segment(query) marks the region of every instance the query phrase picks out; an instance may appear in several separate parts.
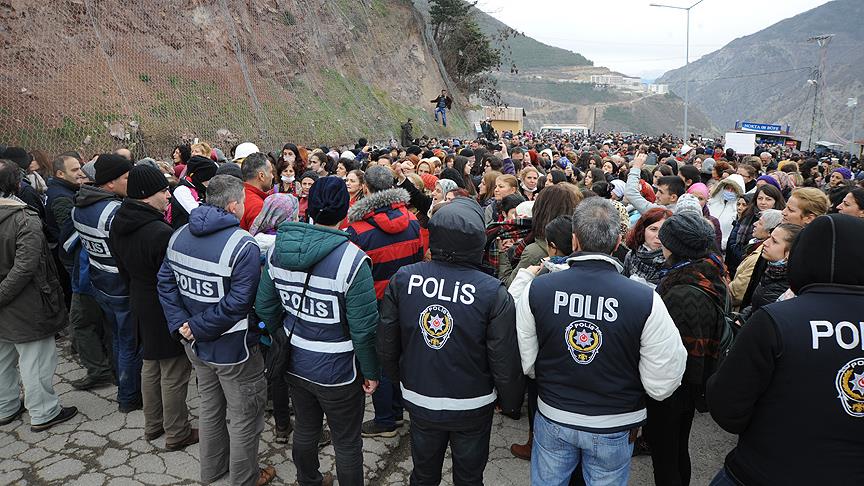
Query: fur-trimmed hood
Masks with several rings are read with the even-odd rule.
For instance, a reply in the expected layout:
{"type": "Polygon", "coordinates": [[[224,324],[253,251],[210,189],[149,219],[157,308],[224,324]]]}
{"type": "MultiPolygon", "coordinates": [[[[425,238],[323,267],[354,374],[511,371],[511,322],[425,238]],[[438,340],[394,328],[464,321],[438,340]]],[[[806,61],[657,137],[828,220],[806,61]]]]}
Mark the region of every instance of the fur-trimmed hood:
{"type": "Polygon", "coordinates": [[[348,219],[349,223],[373,218],[378,210],[405,208],[408,204],[410,200],[410,196],[408,192],[401,188],[392,188],[370,194],[356,202],[348,211],[348,219]]]}

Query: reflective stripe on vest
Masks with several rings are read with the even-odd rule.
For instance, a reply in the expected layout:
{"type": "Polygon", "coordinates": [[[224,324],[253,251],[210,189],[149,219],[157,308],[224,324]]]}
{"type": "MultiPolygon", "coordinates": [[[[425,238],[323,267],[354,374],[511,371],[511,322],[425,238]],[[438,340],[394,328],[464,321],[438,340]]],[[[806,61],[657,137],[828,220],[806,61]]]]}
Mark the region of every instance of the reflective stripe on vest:
{"type": "Polygon", "coordinates": [[[490,404],[494,402],[497,398],[497,394],[494,389],[490,394],[481,397],[467,398],[431,397],[419,394],[406,388],[403,384],[400,384],[403,398],[415,405],[431,410],[440,411],[440,410],[461,411],[475,410],[490,404]]]}
{"type": "Polygon", "coordinates": [[[350,340],[339,342],[330,342],[314,341],[308,340],[294,334],[291,338],[291,344],[305,350],[331,354],[349,352],[354,350],[353,342],[350,340]]]}
{"type": "Polygon", "coordinates": [[[588,428],[593,429],[609,429],[634,425],[646,420],[647,416],[647,412],[645,408],[631,412],[619,414],[590,416],[561,410],[551,406],[538,397],[537,407],[539,412],[549,419],[559,423],[588,428]]]}

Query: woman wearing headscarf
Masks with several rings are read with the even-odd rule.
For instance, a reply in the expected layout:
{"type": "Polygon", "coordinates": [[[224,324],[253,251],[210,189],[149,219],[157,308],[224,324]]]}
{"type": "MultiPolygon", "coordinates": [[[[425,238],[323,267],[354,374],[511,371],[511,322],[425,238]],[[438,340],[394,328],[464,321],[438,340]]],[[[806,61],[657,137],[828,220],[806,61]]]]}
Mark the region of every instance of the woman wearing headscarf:
{"type": "Polygon", "coordinates": [[[770,184],[765,184],[757,187],[747,206],[739,218],[734,224],[727,243],[725,262],[730,274],[734,276],[740,263],[743,259],[745,250],[753,236],[753,226],[758,219],[762,211],[769,209],[782,210],[785,206],[785,201],[780,190],[770,184]]]}
{"type": "Polygon", "coordinates": [[[249,231],[258,243],[261,251],[262,259],[267,252],[274,244],[278,227],[283,223],[288,221],[295,222],[298,220],[299,210],[299,203],[297,199],[294,195],[283,193],[276,193],[266,197],[261,211],[254,220],[249,231]]]}
{"type": "Polygon", "coordinates": [[[209,158],[194,154],[189,160],[186,166],[186,175],[179,181],[172,194],[166,215],[166,221],[176,229],[188,223],[189,213],[194,209],[198,207],[200,203],[206,200],[206,185],[215,174],[219,166],[209,158]]]}
{"type": "Polygon", "coordinates": [[[720,222],[722,234],[721,251],[725,251],[730,233],[737,216],[737,201],[740,196],[744,194],[745,188],[743,177],[737,174],[734,174],[722,180],[713,188],[711,197],[708,203],[709,210],[711,215],[717,218],[720,222]]]}

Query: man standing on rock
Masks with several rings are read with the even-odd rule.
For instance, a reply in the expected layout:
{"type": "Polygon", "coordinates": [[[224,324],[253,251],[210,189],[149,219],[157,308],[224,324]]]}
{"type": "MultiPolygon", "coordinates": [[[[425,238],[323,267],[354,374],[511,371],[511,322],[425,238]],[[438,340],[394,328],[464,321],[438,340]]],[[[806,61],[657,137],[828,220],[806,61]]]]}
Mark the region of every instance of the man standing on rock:
{"type": "Polygon", "coordinates": [[[446,113],[447,110],[451,109],[452,105],[452,98],[448,94],[447,90],[443,89],[438,97],[429,101],[435,104],[435,112],[434,112],[436,124],[437,122],[439,113],[440,113],[444,128],[447,126],[446,113]]]}
{"type": "Polygon", "coordinates": [[[201,481],[208,485],[228,473],[231,485],[249,486],[266,484],[276,476],[272,465],[259,470],[257,459],[260,435],[263,430],[267,385],[256,325],[249,326],[248,317],[254,301],[260,274],[260,250],[254,238],[240,227],[245,197],[243,183],[234,176],[220,175],[212,178],[208,186],[207,203],[193,209],[189,216],[189,223],[173,234],[159,275],[158,292],[172,336],[183,339],[187,354],[196,371],[200,401],[199,417],[201,481]]]}
{"type": "Polygon", "coordinates": [[[142,372],[142,394],[145,423],[145,439],[153,440],[166,433],[166,447],[170,450],[179,450],[198,441],[198,431],[190,426],[186,400],[191,370],[191,365],[180,342],[170,335],[157,290],[157,275],[163,262],[168,244],[173,232],[171,227],[163,218],[170,199],[169,185],[162,172],[151,166],[137,165],[130,171],[126,197],[115,215],[109,240],[121,276],[129,284],[131,315],[141,341],[143,361],[142,372]]]}

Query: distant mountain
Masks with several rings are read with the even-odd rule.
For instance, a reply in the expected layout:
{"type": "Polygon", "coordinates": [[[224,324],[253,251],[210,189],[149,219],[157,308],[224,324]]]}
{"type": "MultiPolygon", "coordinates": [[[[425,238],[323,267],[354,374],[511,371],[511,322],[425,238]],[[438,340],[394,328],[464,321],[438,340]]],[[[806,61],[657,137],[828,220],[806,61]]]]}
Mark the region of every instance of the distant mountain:
{"type": "MultiPolygon", "coordinates": [[[[509,40],[512,61],[520,70],[524,69],[575,66],[590,66],[594,63],[581,55],[564,49],[548,45],[526,36],[522,35],[509,40]]],[[[472,10],[482,31],[492,38],[506,25],[493,17],[476,8],[472,10]]],[[[429,0],[414,0],[414,5],[424,14],[428,12],[429,0]]]]}
{"type": "MultiPolygon", "coordinates": [[[[509,41],[512,61],[518,69],[527,69],[574,66],[593,66],[593,62],[589,60],[580,54],[564,49],[545,44],[525,35],[520,35],[509,41]]],[[[476,18],[483,32],[493,36],[507,25],[479,10],[475,9],[476,18]]]]}
{"type": "MultiPolygon", "coordinates": [[[[732,128],[736,120],[791,125],[792,130],[806,145],[810,132],[815,89],[808,79],[814,78],[814,68],[820,64],[820,49],[816,44],[807,41],[812,35],[835,34],[827,48],[819,96],[819,111],[812,141],[825,139],[842,143],[851,136],[852,111],[846,106],[847,98],[864,95],[864,0],[836,0],[775,24],[757,33],[734,40],[722,48],[690,64],[690,104],[698,107],[711,118],[714,123],[725,129],[732,128]]],[[[684,69],[676,69],[663,75],[657,82],[669,84],[672,92],[684,97],[684,69]]],[[[859,102],[858,110],[864,107],[863,97],[859,102]]],[[[859,125],[864,116],[858,116],[859,125]]],[[[859,128],[858,137],[864,134],[859,128]]]]}

